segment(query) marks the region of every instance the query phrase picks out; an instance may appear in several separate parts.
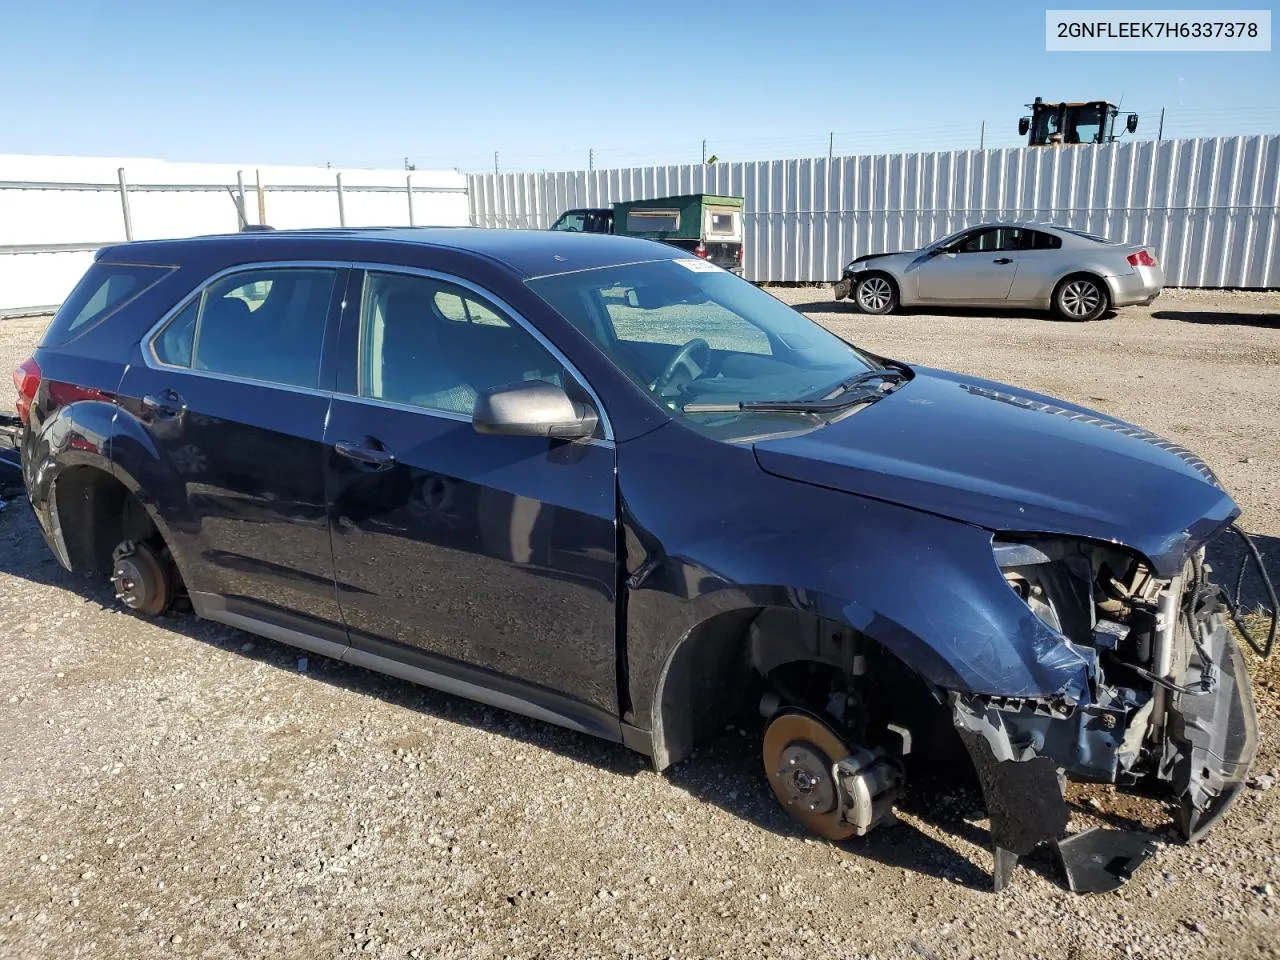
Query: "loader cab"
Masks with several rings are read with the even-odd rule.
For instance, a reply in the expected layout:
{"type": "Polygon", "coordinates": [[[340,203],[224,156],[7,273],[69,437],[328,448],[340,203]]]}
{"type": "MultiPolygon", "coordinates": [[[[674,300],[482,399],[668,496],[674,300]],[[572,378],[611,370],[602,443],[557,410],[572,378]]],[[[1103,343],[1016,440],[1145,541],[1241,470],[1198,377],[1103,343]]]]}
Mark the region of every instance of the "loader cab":
{"type": "Polygon", "coordinates": [[[1020,118],[1019,135],[1028,137],[1028,146],[1047,146],[1113,143],[1121,133],[1133,133],[1137,130],[1138,116],[1135,112],[1127,115],[1122,130],[1118,133],[1115,126],[1120,112],[1117,106],[1105,101],[1045,103],[1039,96],[1028,106],[1032,114],[1020,118]]]}

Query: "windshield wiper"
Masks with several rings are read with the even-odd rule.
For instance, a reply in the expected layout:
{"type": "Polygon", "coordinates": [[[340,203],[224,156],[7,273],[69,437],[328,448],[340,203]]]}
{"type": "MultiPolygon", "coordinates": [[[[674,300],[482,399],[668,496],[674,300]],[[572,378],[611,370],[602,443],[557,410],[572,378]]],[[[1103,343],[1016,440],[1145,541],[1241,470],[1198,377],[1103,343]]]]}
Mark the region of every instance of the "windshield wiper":
{"type": "Polygon", "coordinates": [[[812,414],[818,415],[839,411],[861,403],[871,403],[886,395],[877,390],[868,390],[851,396],[843,394],[835,399],[754,401],[723,403],[712,402],[687,404],[682,407],[684,413],[712,413],[767,412],[812,414]]]}
{"type": "Polygon", "coordinates": [[[899,383],[907,379],[906,374],[901,370],[891,367],[883,367],[876,369],[865,371],[840,383],[822,398],[825,400],[829,400],[859,386],[878,381],[899,383]]]}

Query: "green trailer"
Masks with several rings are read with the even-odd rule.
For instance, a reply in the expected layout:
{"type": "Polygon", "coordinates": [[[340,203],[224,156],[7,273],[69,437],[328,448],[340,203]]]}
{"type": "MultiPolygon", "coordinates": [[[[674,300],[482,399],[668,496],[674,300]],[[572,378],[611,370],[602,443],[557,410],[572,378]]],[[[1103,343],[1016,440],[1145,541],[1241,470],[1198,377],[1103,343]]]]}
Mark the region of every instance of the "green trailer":
{"type": "Polygon", "coordinates": [[[692,194],[669,197],[613,203],[615,234],[662,241],[685,249],[725,269],[740,273],[742,269],[743,247],[743,198],[702,194],[692,194]]]}
{"type": "Polygon", "coordinates": [[[741,275],[743,266],[743,198],[702,194],[684,195],[613,203],[610,210],[598,208],[568,210],[550,228],[556,230],[610,233],[659,241],[680,247],[725,269],[741,275]]]}

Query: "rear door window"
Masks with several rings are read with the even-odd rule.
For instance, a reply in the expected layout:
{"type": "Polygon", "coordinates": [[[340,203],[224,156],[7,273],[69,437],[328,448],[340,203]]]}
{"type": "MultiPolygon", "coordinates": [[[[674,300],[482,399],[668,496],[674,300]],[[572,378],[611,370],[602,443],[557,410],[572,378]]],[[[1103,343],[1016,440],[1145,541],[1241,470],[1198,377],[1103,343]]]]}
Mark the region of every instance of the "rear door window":
{"type": "Polygon", "coordinates": [[[317,388],[326,326],[338,270],[329,268],[274,268],[239,272],[215,282],[177,313],[151,341],[152,354],[162,363],[207,372],[305,388],[317,388]]]}
{"type": "Polygon", "coordinates": [[[174,268],[167,266],[97,262],[89,269],[57,312],[42,341],[42,346],[57,346],[86,331],[139,296],[166,276],[174,268]]]}
{"type": "Polygon", "coordinates": [[[1025,249],[1044,250],[1060,249],[1062,244],[1061,238],[1044,232],[1028,230],[1024,233],[1030,234],[1030,244],[1025,249]]]}

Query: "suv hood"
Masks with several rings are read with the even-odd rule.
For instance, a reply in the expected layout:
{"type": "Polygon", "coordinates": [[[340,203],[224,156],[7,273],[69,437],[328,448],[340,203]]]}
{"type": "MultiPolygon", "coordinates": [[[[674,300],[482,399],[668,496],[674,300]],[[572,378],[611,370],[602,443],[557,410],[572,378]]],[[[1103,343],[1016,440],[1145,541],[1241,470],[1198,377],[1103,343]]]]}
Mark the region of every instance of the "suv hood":
{"type": "Polygon", "coordinates": [[[998,531],[1064,534],[1123,544],[1144,554],[1162,577],[1178,574],[1186,555],[1240,513],[1206,464],[1192,453],[1149,432],[1096,411],[998,383],[916,366],[913,378],[885,398],[844,419],[803,434],[756,442],[754,449],[761,468],[774,475],[899,504],[998,531]]]}

